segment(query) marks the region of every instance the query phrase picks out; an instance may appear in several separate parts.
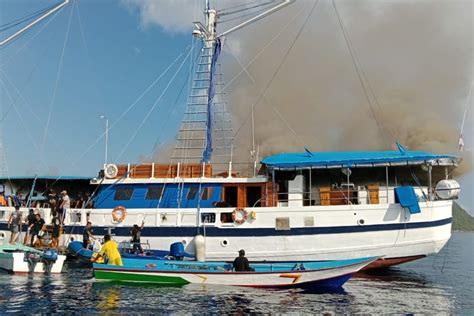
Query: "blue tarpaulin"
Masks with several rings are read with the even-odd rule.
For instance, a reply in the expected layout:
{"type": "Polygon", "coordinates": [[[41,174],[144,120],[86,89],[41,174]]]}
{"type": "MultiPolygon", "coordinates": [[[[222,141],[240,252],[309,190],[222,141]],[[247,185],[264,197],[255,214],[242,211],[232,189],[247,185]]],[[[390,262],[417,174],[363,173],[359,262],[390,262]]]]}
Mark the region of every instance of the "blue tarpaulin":
{"type": "Polygon", "coordinates": [[[449,159],[454,165],[457,161],[457,158],[451,155],[437,154],[419,151],[408,151],[404,152],[396,151],[374,151],[370,152],[312,152],[309,155],[308,152],[294,153],[283,153],[266,157],[260,162],[270,167],[277,168],[288,168],[327,167],[355,167],[358,165],[389,164],[410,164],[423,163],[427,161],[434,161],[442,159],[449,159]]]}
{"type": "Polygon", "coordinates": [[[416,195],[413,187],[411,186],[403,186],[401,187],[396,187],[395,190],[395,194],[399,202],[402,207],[408,208],[411,214],[416,214],[421,212],[418,201],[418,197],[416,195]]]}
{"type": "Polygon", "coordinates": [[[211,156],[213,149],[213,141],[212,137],[213,127],[213,106],[215,94],[215,80],[216,64],[221,52],[221,43],[219,39],[218,39],[215,46],[214,51],[212,58],[211,64],[210,79],[210,84],[208,92],[207,118],[206,146],[205,151],[204,149],[203,155],[202,162],[210,162],[211,156]]]}

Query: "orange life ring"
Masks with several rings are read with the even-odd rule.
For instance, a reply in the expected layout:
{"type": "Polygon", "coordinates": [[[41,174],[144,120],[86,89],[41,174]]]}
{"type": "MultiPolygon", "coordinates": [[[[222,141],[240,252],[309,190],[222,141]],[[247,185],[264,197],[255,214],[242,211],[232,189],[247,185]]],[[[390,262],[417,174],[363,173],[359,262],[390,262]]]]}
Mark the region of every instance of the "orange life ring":
{"type": "Polygon", "coordinates": [[[113,221],[121,223],[122,222],[125,220],[127,214],[126,209],[126,208],[122,206],[118,206],[113,209],[112,214],[113,221]]]}
{"type": "Polygon", "coordinates": [[[248,213],[245,209],[241,208],[236,208],[232,213],[232,219],[234,223],[239,224],[239,225],[244,223],[248,218],[248,213]]]}

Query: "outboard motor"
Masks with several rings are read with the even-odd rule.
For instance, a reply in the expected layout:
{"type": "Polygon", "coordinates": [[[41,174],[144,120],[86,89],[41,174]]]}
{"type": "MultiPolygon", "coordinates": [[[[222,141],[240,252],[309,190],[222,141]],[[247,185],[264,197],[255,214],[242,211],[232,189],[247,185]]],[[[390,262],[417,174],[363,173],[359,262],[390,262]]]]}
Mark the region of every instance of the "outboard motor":
{"type": "Polygon", "coordinates": [[[53,265],[57,260],[58,258],[58,254],[56,250],[50,249],[45,249],[41,257],[42,260],[41,260],[44,266],[44,270],[46,273],[50,273],[53,265]]]}
{"type": "Polygon", "coordinates": [[[176,260],[183,260],[183,259],[186,254],[185,249],[184,251],[184,246],[182,242],[176,242],[170,245],[170,251],[169,255],[175,259],[176,260]]]}
{"type": "Polygon", "coordinates": [[[28,262],[28,265],[29,273],[34,273],[35,268],[37,263],[41,261],[41,256],[39,253],[33,252],[25,252],[24,259],[25,262],[28,262]]]}

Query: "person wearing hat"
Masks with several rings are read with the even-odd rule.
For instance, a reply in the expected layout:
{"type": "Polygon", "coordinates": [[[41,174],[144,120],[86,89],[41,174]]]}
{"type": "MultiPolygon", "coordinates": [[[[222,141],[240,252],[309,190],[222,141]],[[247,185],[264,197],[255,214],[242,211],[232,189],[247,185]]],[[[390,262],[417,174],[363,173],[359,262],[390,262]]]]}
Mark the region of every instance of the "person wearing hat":
{"type": "Polygon", "coordinates": [[[235,258],[234,262],[233,263],[234,270],[237,272],[251,271],[255,271],[249,266],[249,262],[248,260],[245,256],[245,250],[242,249],[238,251],[239,255],[239,256],[235,258]]]}
{"type": "Polygon", "coordinates": [[[70,207],[70,199],[68,195],[66,190],[64,190],[61,192],[62,200],[58,212],[59,218],[61,222],[61,226],[64,222],[65,216],[67,211],[70,207]]]}
{"type": "Polygon", "coordinates": [[[22,231],[22,215],[20,211],[20,207],[19,205],[15,205],[15,210],[10,216],[8,223],[8,229],[9,227],[11,233],[10,240],[10,244],[14,244],[17,238],[17,234],[22,231]]]}

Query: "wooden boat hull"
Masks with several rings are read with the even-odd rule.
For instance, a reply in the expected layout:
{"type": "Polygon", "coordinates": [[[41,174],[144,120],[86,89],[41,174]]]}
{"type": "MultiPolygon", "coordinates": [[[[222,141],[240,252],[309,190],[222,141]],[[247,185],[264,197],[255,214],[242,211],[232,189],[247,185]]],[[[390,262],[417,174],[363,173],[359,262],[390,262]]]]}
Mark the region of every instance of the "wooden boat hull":
{"type": "Polygon", "coordinates": [[[124,266],[118,266],[99,264],[94,264],[94,275],[97,280],[102,280],[128,282],[142,282],[176,286],[189,284],[191,283],[266,288],[340,288],[353,274],[379,258],[367,258],[324,262],[304,263],[304,270],[290,270],[291,266],[298,267],[299,263],[274,264],[269,272],[261,272],[263,265],[267,271],[270,264],[251,264],[257,271],[247,272],[237,272],[227,271],[222,267],[230,265],[223,263],[189,263],[185,261],[175,261],[157,260],[153,261],[125,259],[124,266]]]}

